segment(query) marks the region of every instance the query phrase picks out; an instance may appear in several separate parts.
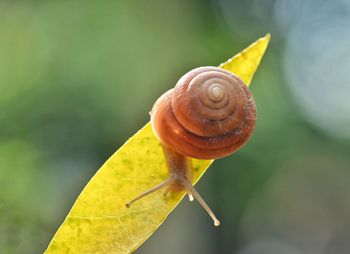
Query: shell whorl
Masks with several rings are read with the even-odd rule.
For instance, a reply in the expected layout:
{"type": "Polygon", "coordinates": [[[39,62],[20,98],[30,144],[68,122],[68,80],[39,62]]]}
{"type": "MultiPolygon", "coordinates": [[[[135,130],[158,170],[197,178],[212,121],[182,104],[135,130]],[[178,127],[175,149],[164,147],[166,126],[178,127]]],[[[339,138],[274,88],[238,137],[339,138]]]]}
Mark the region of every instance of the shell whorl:
{"type": "Polygon", "coordinates": [[[244,113],[244,105],[248,103],[244,88],[245,84],[236,76],[229,72],[217,67],[201,67],[191,71],[181,78],[175,87],[172,97],[172,106],[177,120],[189,131],[197,135],[205,137],[211,137],[226,133],[239,125],[241,117],[244,113]]]}
{"type": "Polygon", "coordinates": [[[170,90],[159,98],[152,109],[151,116],[151,121],[153,129],[155,133],[162,143],[183,154],[190,157],[202,159],[211,159],[223,157],[234,152],[242,146],[247,140],[251,134],[255,126],[256,114],[255,103],[251,94],[244,82],[232,73],[217,67],[199,67],[187,73],[179,80],[174,89],[170,90]]]}

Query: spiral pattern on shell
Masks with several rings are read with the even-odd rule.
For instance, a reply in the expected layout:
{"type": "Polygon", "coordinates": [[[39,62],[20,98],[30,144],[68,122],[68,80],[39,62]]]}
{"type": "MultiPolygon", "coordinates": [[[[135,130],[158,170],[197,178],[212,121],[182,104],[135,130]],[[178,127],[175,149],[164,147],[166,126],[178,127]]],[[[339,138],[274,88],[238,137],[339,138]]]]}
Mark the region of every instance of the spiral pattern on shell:
{"type": "Polygon", "coordinates": [[[199,67],[185,74],[178,82],[175,87],[167,92],[158,99],[153,108],[151,114],[151,121],[153,129],[155,133],[162,143],[174,150],[187,156],[200,159],[213,159],[226,156],[234,152],[242,146],[249,138],[255,126],[256,116],[256,109],[254,100],[247,86],[235,75],[225,70],[215,67],[199,67]]]}

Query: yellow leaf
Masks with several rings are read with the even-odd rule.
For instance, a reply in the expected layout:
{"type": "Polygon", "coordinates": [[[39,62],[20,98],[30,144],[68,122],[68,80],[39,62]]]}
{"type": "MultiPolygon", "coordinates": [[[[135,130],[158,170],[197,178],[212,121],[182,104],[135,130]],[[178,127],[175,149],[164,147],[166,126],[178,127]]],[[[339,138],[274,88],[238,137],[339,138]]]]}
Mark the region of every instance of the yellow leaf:
{"type": "Polygon", "coordinates": [[[267,34],[266,36],[259,39],[248,47],[225,62],[219,65],[219,67],[227,70],[232,72],[236,74],[249,86],[250,83],[264,54],[269,42],[270,38],[270,34],[267,34]]]}
{"type": "MultiPolygon", "coordinates": [[[[45,252],[46,254],[81,253],[98,253],[102,254],[111,253],[131,253],[146,240],[161,224],[169,214],[183,198],[184,193],[175,193],[165,199],[161,191],[156,192],[149,196],[133,204],[132,208],[126,208],[125,204],[133,198],[166,179],[168,174],[160,144],[153,134],[150,124],[148,123],[125,143],[121,148],[108,159],[86,186],[76,201],[64,222],[58,230],[45,252]]],[[[268,44],[270,36],[266,35],[226,62],[219,66],[240,76],[248,85],[257,68],[268,44]]],[[[194,183],[198,180],[213,161],[193,160],[194,176],[194,183]]]]}

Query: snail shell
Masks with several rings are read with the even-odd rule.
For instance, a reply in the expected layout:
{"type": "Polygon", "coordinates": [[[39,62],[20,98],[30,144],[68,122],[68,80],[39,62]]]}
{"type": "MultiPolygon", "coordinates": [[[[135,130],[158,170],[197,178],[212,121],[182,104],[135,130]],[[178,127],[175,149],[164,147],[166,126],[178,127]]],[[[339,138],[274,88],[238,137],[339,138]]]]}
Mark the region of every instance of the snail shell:
{"type": "Polygon", "coordinates": [[[151,123],[154,132],[162,144],[186,156],[199,159],[214,159],[224,157],[234,152],[247,142],[254,129],[256,120],[256,108],[254,100],[248,88],[240,78],[228,71],[215,67],[200,67],[190,71],[179,80],[174,88],[168,91],[159,98],[154,105],[151,114],[151,123]]]}

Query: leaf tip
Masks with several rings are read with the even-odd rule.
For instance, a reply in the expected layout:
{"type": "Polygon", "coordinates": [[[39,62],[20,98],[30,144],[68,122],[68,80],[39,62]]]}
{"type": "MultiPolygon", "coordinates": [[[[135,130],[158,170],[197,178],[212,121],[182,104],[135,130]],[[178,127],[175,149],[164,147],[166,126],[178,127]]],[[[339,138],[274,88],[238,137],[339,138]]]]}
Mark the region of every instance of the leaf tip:
{"type": "Polygon", "coordinates": [[[262,55],[265,52],[269,43],[271,38],[271,34],[269,33],[266,34],[266,35],[258,39],[256,43],[261,43],[262,45],[262,55]]]}
{"type": "Polygon", "coordinates": [[[261,38],[267,40],[267,42],[269,42],[271,38],[271,34],[269,33],[268,33],[263,37],[261,38]]]}
{"type": "Polygon", "coordinates": [[[253,76],[257,69],[259,65],[261,60],[264,55],[268,45],[271,37],[270,33],[267,33],[265,36],[261,37],[239,53],[235,55],[226,61],[219,65],[219,67],[240,75],[237,75],[249,86],[253,76]]]}

